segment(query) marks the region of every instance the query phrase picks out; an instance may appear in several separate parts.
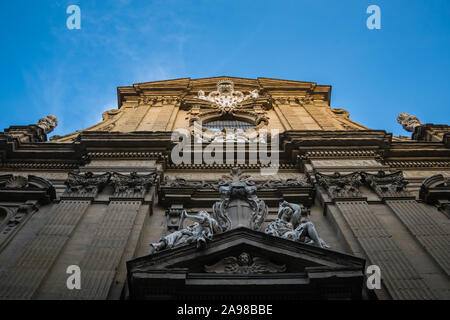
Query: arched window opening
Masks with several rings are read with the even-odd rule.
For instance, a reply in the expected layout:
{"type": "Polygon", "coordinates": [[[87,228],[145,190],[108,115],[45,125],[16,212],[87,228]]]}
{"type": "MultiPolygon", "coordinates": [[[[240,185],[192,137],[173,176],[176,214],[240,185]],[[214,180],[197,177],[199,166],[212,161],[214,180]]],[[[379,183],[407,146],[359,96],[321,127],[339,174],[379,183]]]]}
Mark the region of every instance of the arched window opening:
{"type": "Polygon", "coordinates": [[[217,119],[219,120],[214,120],[206,123],[203,125],[204,127],[212,130],[216,130],[220,131],[224,129],[229,129],[233,128],[243,130],[247,130],[255,127],[252,123],[234,119],[217,119]]]}

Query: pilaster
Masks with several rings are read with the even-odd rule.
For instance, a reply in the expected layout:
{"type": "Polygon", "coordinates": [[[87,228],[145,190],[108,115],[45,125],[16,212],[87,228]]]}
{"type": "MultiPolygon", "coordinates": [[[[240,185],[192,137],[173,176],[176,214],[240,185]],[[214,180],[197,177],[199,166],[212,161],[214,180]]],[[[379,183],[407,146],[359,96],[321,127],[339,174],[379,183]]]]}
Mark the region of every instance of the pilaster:
{"type": "Polygon", "coordinates": [[[377,194],[396,215],[410,232],[446,273],[450,277],[450,231],[446,227],[435,220],[433,216],[428,214],[422,204],[417,202],[406,190],[407,183],[404,179],[401,171],[391,174],[387,174],[381,171],[376,174],[363,173],[364,180],[370,185],[377,194]]]}
{"type": "Polygon", "coordinates": [[[90,173],[83,174],[71,173],[67,182],[66,181],[67,188],[61,201],[55,205],[53,211],[47,221],[34,238],[25,247],[15,265],[1,276],[0,299],[31,299],[34,295],[44,279],[92,201],[100,190],[109,179],[109,175],[94,175],[90,173]]]}
{"type": "Polygon", "coordinates": [[[366,198],[361,195],[359,188],[362,183],[360,174],[356,172],[351,174],[343,175],[336,173],[333,175],[316,174],[317,183],[324,188],[341,213],[352,232],[364,251],[371,263],[380,267],[381,271],[382,281],[393,299],[433,299],[435,296],[407,258],[392,239],[392,235],[387,231],[377,217],[371,212],[366,198]]]}

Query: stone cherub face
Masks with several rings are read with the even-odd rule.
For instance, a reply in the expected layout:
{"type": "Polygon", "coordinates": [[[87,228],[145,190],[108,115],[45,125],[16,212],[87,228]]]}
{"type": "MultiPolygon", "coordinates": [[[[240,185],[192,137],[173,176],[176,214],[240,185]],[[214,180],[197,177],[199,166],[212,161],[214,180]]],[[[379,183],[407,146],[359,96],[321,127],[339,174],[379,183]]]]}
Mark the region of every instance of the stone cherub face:
{"type": "Polygon", "coordinates": [[[238,257],[238,261],[241,266],[250,266],[252,261],[252,260],[249,254],[244,252],[238,257]]]}

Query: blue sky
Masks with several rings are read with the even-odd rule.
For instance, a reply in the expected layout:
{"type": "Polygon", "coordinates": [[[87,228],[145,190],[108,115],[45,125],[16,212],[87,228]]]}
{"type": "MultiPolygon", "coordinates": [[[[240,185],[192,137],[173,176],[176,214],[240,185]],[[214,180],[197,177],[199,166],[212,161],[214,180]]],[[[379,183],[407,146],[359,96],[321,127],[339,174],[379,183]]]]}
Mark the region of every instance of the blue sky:
{"type": "Polygon", "coordinates": [[[341,1],[323,0],[266,1],[228,0],[161,1],[141,0],[69,0],[60,1],[0,0],[0,12],[2,48],[0,52],[0,105],[1,111],[0,130],[9,126],[36,123],[38,119],[49,114],[56,114],[60,123],[53,134],[63,135],[92,125],[100,121],[102,112],[117,107],[116,87],[141,82],[184,77],[199,78],[225,75],[250,78],[267,77],[314,82],[333,85],[331,107],[348,109],[353,120],[374,129],[383,129],[396,135],[408,135],[395,120],[398,113],[407,112],[417,116],[424,123],[450,124],[450,87],[448,77],[450,73],[450,0],[409,1],[397,0],[381,1],[347,0],[341,1]],[[366,8],[373,3],[381,8],[381,30],[369,30],[366,26],[366,8]],[[76,3],[81,9],[81,30],[68,30],[66,7],[76,3]]]}

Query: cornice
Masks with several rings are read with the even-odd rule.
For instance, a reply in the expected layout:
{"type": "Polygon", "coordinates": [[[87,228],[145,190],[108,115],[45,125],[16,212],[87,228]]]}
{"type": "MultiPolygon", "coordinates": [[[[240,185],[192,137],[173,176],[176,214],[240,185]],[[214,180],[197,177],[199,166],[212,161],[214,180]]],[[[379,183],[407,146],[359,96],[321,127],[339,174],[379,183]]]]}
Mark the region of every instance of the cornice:
{"type": "MultiPolygon", "coordinates": [[[[406,167],[448,168],[450,164],[450,149],[437,142],[391,142],[392,135],[381,130],[333,131],[299,131],[292,130],[280,134],[280,145],[279,156],[281,161],[280,168],[295,168],[297,159],[365,159],[370,158],[382,159],[386,165],[397,168],[406,167]]],[[[73,169],[92,159],[149,159],[168,162],[168,158],[174,145],[172,141],[172,132],[134,132],[128,133],[96,131],[81,132],[76,141],[69,143],[24,143],[15,139],[0,141],[1,168],[46,169],[73,169]]],[[[177,166],[168,164],[168,168],[179,169],[192,169],[196,170],[222,168],[230,168],[236,165],[187,165],[177,166]]],[[[244,164],[243,169],[262,168],[258,165],[244,164]]]]}
{"type": "Polygon", "coordinates": [[[21,170],[24,169],[31,170],[35,169],[42,170],[71,170],[79,168],[82,164],[81,163],[65,162],[6,162],[1,165],[0,168],[7,169],[17,169],[21,170]]]}
{"type": "Polygon", "coordinates": [[[450,168],[450,161],[428,161],[423,161],[407,160],[403,161],[399,160],[386,160],[388,161],[383,161],[383,164],[387,165],[393,168],[450,168]]]}
{"type": "Polygon", "coordinates": [[[326,159],[331,158],[335,159],[336,158],[342,159],[365,158],[375,158],[379,157],[379,152],[376,150],[364,149],[358,150],[360,149],[346,150],[332,150],[328,149],[326,150],[316,150],[308,151],[304,154],[303,158],[314,159],[326,159]]]}
{"type": "Polygon", "coordinates": [[[157,160],[166,159],[168,155],[165,155],[161,152],[145,152],[137,151],[139,152],[127,151],[122,152],[89,152],[82,158],[87,160],[96,159],[140,159],[157,160]]]}
{"type": "MultiPolygon", "coordinates": [[[[188,169],[191,170],[208,170],[225,169],[229,169],[237,167],[248,170],[255,170],[263,168],[268,168],[272,167],[268,165],[254,164],[235,164],[237,163],[231,164],[217,164],[209,165],[204,163],[202,164],[183,164],[179,165],[169,164],[167,165],[167,169],[184,170],[188,169]]],[[[286,163],[279,164],[278,169],[294,169],[298,167],[294,164],[286,163]]]]}
{"type": "Polygon", "coordinates": [[[318,85],[314,82],[309,82],[267,78],[261,78],[254,79],[224,76],[214,77],[197,79],[185,78],[149,82],[133,84],[132,86],[123,86],[117,88],[118,104],[118,109],[122,106],[124,102],[130,101],[137,102],[142,95],[153,96],[175,96],[182,97],[190,93],[200,90],[214,90],[218,80],[228,78],[232,79],[238,89],[248,91],[246,90],[258,89],[264,92],[276,95],[287,95],[296,96],[312,95],[314,99],[326,101],[330,105],[331,90],[331,86],[327,85],[318,85]]]}

